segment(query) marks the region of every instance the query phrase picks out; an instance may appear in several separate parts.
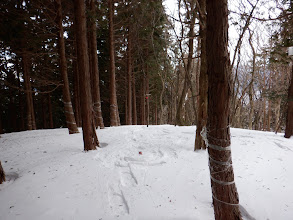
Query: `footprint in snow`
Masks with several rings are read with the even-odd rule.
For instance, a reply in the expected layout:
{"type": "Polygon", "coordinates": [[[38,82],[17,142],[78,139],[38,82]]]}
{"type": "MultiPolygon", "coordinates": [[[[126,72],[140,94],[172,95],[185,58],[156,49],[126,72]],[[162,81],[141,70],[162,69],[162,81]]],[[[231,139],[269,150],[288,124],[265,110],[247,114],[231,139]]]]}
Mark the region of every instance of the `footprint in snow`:
{"type": "Polygon", "coordinates": [[[137,179],[133,172],[131,168],[129,164],[128,167],[120,167],[120,177],[121,185],[125,187],[134,186],[136,186],[138,183],[137,179]]]}
{"type": "Polygon", "coordinates": [[[114,214],[115,212],[115,215],[122,215],[129,214],[129,208],[128,203],[122,191],[123,190],[115,190],[111,187],[109,187],[108,190],[108,194],[109,206],[111,209],[114,214]]]}
{"type": "Polygon", "coordinates": [[[275,141],[274,143],[279,147],[282,149],[286,150],[287,151],[293,151],[293,150],[292,150],[289,148],[275,141]]]}

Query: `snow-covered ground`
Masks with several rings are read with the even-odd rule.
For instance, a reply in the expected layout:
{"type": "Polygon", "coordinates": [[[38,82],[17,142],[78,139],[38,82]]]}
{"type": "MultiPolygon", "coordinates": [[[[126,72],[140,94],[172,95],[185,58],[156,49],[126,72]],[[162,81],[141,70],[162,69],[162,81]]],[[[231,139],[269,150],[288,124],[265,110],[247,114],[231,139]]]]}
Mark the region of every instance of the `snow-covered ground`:
{"type": "MultiPolygon", "coordinates": [[[[8,181],[0,186],[0,220],[28,219],[33,220],[71,219],[102,220],[118,219],[159,220],[171,219],[186,220],[209,220],[214,218],[213,213],[208,164],[208,157],[206,151],[193,152],[195,127],[177,127],[169,125],[161,126],[125,126],[108,128],[97,131],[101,147],[97,151],[83,152],[82,134],[68,135],[67,129],[63,129],[28,131],[1,135],[0,142],[0,159],[7,176],[8,181]]],[[[248,219],[267,220],[288,220],[293,219],[293,139],[285,139],[282,134],[236,129],[231,129],[233,162],[236,182],[240,199],[241,208],[248,219]]]]}

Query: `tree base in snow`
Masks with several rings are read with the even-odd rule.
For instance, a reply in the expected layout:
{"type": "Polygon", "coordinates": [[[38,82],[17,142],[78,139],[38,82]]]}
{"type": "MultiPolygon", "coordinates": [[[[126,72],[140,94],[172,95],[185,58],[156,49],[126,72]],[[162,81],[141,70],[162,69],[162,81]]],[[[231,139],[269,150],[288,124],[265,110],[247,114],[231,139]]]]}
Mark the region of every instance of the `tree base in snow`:
{"type": "Polygon", "coordinates": [[[0,164],[0,184],[2,184],[5,180],[5,173],[1,164],[1,161],[0,164]]]}

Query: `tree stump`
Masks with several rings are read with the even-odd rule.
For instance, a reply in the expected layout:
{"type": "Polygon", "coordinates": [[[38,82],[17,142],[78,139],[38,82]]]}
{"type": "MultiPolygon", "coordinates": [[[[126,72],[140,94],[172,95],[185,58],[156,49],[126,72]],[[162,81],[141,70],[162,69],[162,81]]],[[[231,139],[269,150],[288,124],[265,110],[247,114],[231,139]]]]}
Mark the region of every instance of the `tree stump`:
{"type": "Polygon", "coordinates": [[[5,173],[1,164],[1,160],[0,163],[0,183],[1,185],[3,181],[4,183],[5,179],[5,173]]]}

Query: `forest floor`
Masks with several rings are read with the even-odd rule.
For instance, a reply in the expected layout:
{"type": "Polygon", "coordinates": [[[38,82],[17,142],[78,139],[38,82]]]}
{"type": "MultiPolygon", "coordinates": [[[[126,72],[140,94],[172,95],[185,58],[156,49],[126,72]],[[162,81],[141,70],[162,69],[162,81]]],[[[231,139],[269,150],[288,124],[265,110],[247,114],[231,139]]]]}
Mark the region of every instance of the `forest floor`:
{"type": "MultiPolygon", "coordinates": [[[[208,156],[206,151],[193,152],[196,126],[178,127],[168,125],[160,126],[125,126],[106,128],[97,132],[101,147],[95,151],[83,152],[83,145],[82,134],[68,135],[67,129],[40,130],[6,134],[0,136],[0,158],[8,180],[0,186],[0,220],[24,219],[37,220],[67,219],[104,220],[118,219],[133,220],[168,220],[172,219],[185,220],[214,220],[213,213],[208,163],[208,156]]],[[[293,139],[285,139],[282,134],[276,134],[269,132],[252,131],[231,128],[233,163],[236,183],[240,199],[241,209],[245,219],[269,220],[288,220],[293,219],[293,139]]]]}

